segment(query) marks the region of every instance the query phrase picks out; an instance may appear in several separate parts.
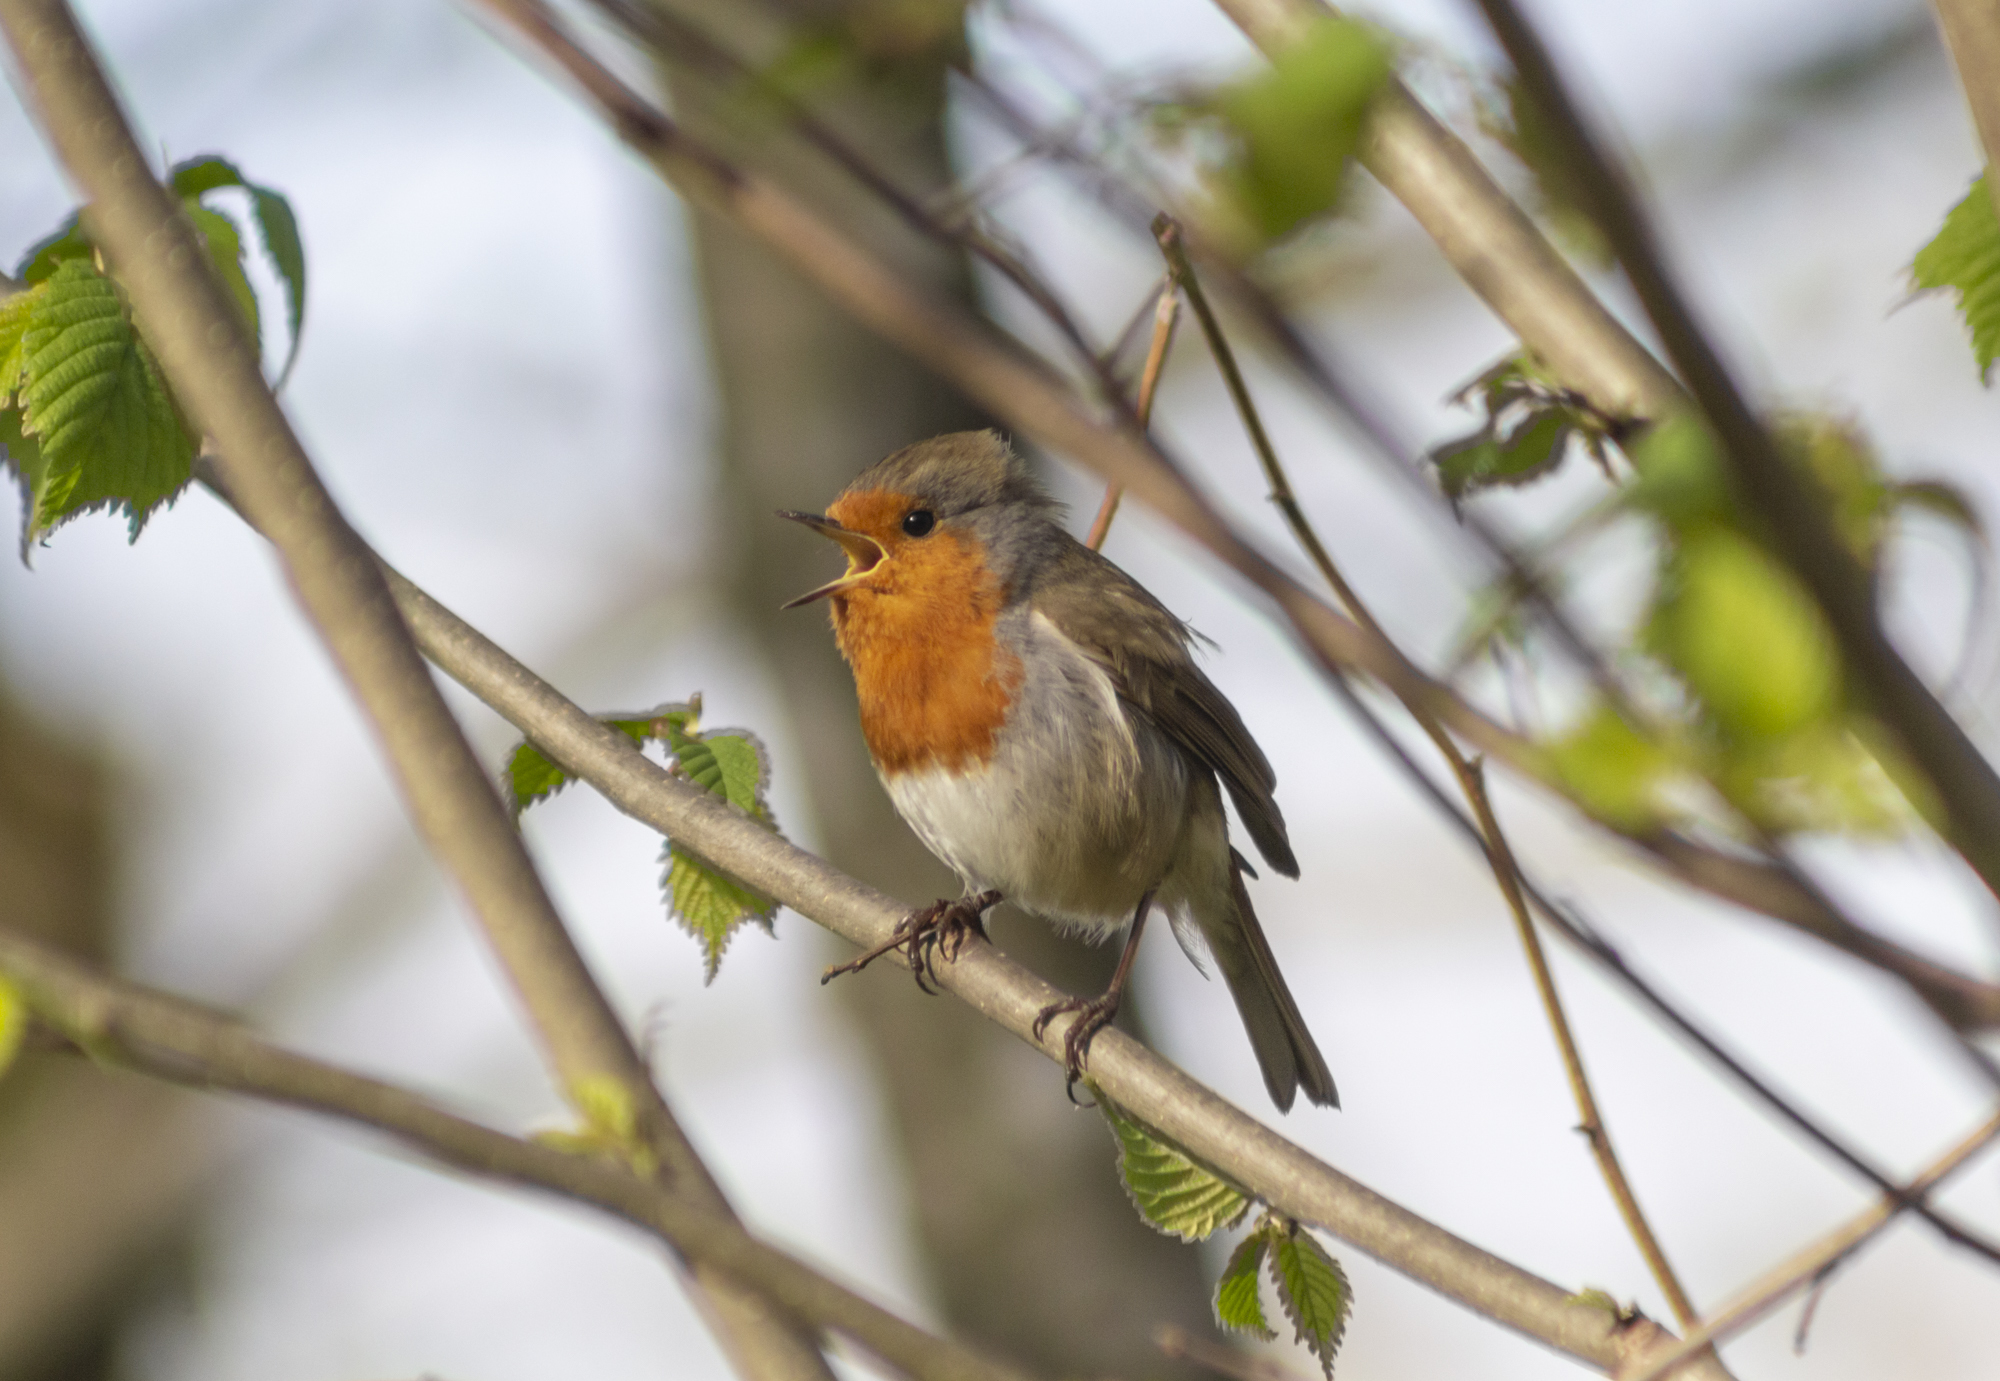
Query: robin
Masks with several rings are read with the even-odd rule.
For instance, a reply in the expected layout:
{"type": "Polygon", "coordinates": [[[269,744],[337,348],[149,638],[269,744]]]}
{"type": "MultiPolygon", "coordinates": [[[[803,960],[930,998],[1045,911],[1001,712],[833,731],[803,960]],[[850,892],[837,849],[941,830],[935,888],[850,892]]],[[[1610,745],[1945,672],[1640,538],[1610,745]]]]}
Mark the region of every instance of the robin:
{"type": "Polygon", "coordinates": [[[1038,1014],[1037,1037],[1060,1012],[1077,1013],[1064,1038],[1068,1075],[1078,1078],[1092,1037],[1115,1017],[1150,909],[1160,906],[1196,966],[1204,943],[1228,983],[1275,1104],[1288,1111],[1300,1087],[1314,1104],[1339,1106],[1331,1076],[1279,972],[1242,880],[1250,866],[1229,843],[1218,779],[1267,864],[1288,878],[1300,873],[1273,792],[1276,776],[1234,709],[1191,659],[1191,630],[1119,568],[1069,535],[1056,521],[1060,509],[997,432],[950,433],[901,450],[863,471],[822,515],[782,512],[838,543],[848,556],[847,572],[785,607],[828,599],[836,640],[856,679],[862,727],[875,767],[898,812],[967,890],[910,915],[887,944],[828,975],[856,969],[890,948],[905,948],[921,984],[934,952],[948,958],[1002,898],[1095,942],[1131,927],[1110,987],[1096,999],[1067,998],[1038,1014]]]}

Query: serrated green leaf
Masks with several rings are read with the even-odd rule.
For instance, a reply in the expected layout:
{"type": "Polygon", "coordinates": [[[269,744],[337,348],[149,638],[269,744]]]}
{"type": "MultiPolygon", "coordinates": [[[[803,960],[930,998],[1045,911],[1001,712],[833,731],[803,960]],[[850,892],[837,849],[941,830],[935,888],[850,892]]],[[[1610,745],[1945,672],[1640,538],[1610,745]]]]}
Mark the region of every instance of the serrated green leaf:
{"type": "Polygon", "coordinates": [[[1721,726],[1745,738],[1773,738],[1796,731],[1831,711],[1839,700],[1841,668],[1836,645],[1820,611],[1796,577],[1759,545],[1730,530],[1716,527],[1684,536],[1669,565],[1648,632],[1649,642],[1678,670],[1721,726]]]}
{"type": "Polygon", "coordinates": [[[14,276],[29,285],[39,284],[51,277],[62,263],[74,259],[90,260],[94,255],[94,248],[82,229],[79,215],[73,212],[54,233],[38,242],[27,251],[14,276]]]}
{"type": "Polygon", "coordinates": [[[1979,176],[1964,197],[1948,213],[1937,235],[1916,254],[1911,266],[1912,284],[1919,291],[1951,291],[1956,293],[1959,311],[1970,333],[1980,380],[1988,381],[1995,357],[2000,354],[2000,228],[1987,184],[1988,173],[1979,176]]]}
{"type": "Polygon", "coordinates": [[[26,361],[22,431],[40,447],[40,475],[16,468],[31,497],[24,514],[23,550],[64,521],[92,508],[113,507],[126,511],[133,540],[156,507],[173,499],[190,480],[196,447],[151,353],[134,328],[117,287],[82,260],[62,262],[34,298],[23,344],[26,361]]]}
{"type": "Polygon", "coordinates": [[[234,224],[225,216],[190,201],[184,204],[184,209],[203,238],[212,264],[222,282],[234,300],[240,317],[248,330],[248,337],[255,350],[261,339],[261,323],[256,298],[243,267],[241,238],[234,224]]]}
{"type": "Polygon", "coordinates": [[[1348,163],[1359,147],[1371,102],[1394,72],[1390,52],[1376,30],[1351,20],[1325,17],[1275,58],[1266,73],[1218,95],[1214,108],[1238,142],[1240,155],[1227,176],[1238,206],[1256,231],[1268,240],[1279,239],[1309,219],[1333,208],[1339,200],[1348,163]]]}
{"type": "Polygon", "coordinates": [[[1093,1085],[1090,1090],[1120,1146],[1122,1183],[1141,1216],[1157,1230],[1189,1242],[1203,1240],[1220,1228],[1233,1225],[1246,1214],[1250,1201],[1244,1193],[1140,1125],[1093,1085]]]}
{"type": "Polygon", "coordinates": [[[1271,1239],[1272,1224],[1268,1214],[1232,1252],[1217,1285],[1214,1306],[1218,1324],[1226,1330],[1248,1333],[1264,1341],[1276,1340],[1277,1334],[1269,1325],[1263,1309],[1260,1268],[1271,1239]]]}
{"type": "Polygon", "coordinates": [[[1296,1340],[1304,1343],[1320,1362],[1325,1378],[1331,1379],[1334,1361],[1351,1308],[1351,1289],[1341,1267],[1307,1231],[1294,1225],[1290,1232],[1274,1231],[1269,1256],[1272,1277],[1277,1286],[1281,1306],[1296,1329],[1296,1340]]]}
{"type": "Polygon", "coordinates": [[[711,984],[718,973],[722,956],[737,930],[747,922],[755,922],[770,932],[775,920],[777,902],[744,885],[669,841],[662,855],[668,866],[662,884],[671,912],[685,930],[701,944],[704,957],[704,981],[711,984]]]}
{"type": "Polygon", "coordinates": [[[24,381],[26,371],[25,338],[36,297],[43,289],[37,285],[11,294],[0,300],[0,409],[12,408],[15,396],[24,381]]]}
{"type": "Polygon", "coordinates": [[[15,984],[3,974],[0,974],[0,1078],[4,1078],[16,1058],[25,1039],[30,1014],[25,999],[15,984]]]}
{"type": "Polygon", "coordinates": [[[1568,733],[1547,745],[1550,765],[1570,796],[1592,814],[1623,829],[1640,829],[1659,822],[1662,812],[1660,788],[1675,765],[1670,754],[1639,733],[1609,705],[1597,705],[1568,733]]]}
{"type": "MultiPolygon", "coordinates": [[[[524,740],[509,751],[503,781],[511,813],[517,818],[528,807],[558,792],[573,780],[567,772],[551,760],[531,742],[524,740]]],[[[596,716],[600,722],[618,729],[640,744],[657,735],[654,726],[669,714],[685,714],[685,706],[673,705],[656,711],[633,714],[620,713],[596,716]]]]}

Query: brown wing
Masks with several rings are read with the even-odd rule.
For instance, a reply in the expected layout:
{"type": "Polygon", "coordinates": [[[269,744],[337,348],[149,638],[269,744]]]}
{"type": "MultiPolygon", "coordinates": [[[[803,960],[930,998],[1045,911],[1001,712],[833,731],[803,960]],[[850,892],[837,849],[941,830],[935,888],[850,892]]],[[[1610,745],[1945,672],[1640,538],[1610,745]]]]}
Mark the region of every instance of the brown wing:
{"type": "Polygon", "coordinates": [[[1217,772],[1260,854],[1279,874],[1295,878],[1300,874],[1274,794],[1275,773],[1231,704],[1197,667],[1189,653],[1190,630],[1130,577],[1082,544],[1068,541],[1062,551],[1044,562],[1030,596],[1035,607],[1110,672],[1122,698],[1195,758],[1217,772]]]}

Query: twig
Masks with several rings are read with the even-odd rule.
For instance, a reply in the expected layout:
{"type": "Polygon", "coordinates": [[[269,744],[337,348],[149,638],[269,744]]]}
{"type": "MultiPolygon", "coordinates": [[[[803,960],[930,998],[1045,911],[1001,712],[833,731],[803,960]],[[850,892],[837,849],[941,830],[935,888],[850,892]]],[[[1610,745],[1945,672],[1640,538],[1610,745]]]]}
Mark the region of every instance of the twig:
{"type": "Polygon", "coordinates": [[[1214,1343],[1175,1325],[1162,1325],[1154,1332],[1154,1342],[1161,1354],[1171,1360],[1190,1361],[1232,1381],[1307,1381],[1304,1377],[1269,1358],[1214,1343]]]}
{"type": "Polygon", "coordinates": [[[327,1115],[388,1133],[436,1161],[478,1176],[543,1190],[601,1209],[659,1235],[680,1253],[751,1288],[797,1318],[842,1333],[897,1370],[921,1381],[1028,1381],[1022,1373],[951,1341],[931,1335],[748,1234],[736,1220],[639,1176],[613,1157],[575,1154],[510,1136],[455,1115],[400,1087],[280,1049],[234,1019],[178,998],[108,978],[19,933],[0,929],[0,967],[23,988],[36,1012],[94,1056],[196,1088],[223,1089],[327,1115]]]}
{"type": "Polygon", "coordinates": [[[1996,1115],[1940,1158],[1929,1169],[1903,1187],[1899,1195],[1881,1201],[1765,1274],[1722,1306],[1671,1350],[1650,1359],[1625,1381],[1660,1381],[1686,1360],[1750,1326],[1797,1291],[1813,1283],[1888,1225],[1907,1204],[1927,1194],[2000,1134],[2000,1115],[1996,1115]]]}
{"type": "Polygon", "coordinates": [[[1725,457],[1738,497],[1818,604],[1862,695],[1896,743],[1933,789],[1945,818],[1941,832],[1992,892],[2000,896],[2000,775],[1897,651],[1876,616],[1874,581],[1835,531],[1824,490],[1808,471],[1787,461],[1747,403],[1693,316],[1626,181],[1586,127],[1540,40],[1509,0],[1478,0],[1513,65],[1522,90],[1541,112],[1556,154],[1570,167],[1581,204],[1603,232],[1725,457]]]}
{"type": "MultiPolygon", "coordinates": [[[[0,0],[0,22],[13,49],[22,86],[69,175],[89,197],[83,220],[129,294],[137,321],[182,405],[219,447],[218,467],[235,501],[278,550],[295,592],[370,720],[419,834],[461,888],[520,997],[572,1103],[606,1079],[622,1090],[664,1179],[710,1212],[727,1213],[726,1201],[676,1122],[557,914],[513,825],[401,621],[371,552],[342,516],[260,374],[256,342],[246,339],[235,304],[217,282],[200,239],[151,171],[85,39],[63,0],[0,0]]],[[[755,1297],[727,1291],[715,1300],[722,1342],[745,1373],[772,1381],[832,1381],[814,1341],[781,1322],[755,1297]]]]}
{"type": "Polygon", "coordinates": [[[1991,173],[2000,160],[1995,151],[2000,151],[2000,12],[1983,0],[1932,0],[1938,23],[1959,76],[1985,155],[1988,193],[2000,215],[2000,178],[1991,173]]]}
{"type": "MultiPolygon", "coordinates": [[[[1178,281],[1170,271],[1156,299],[1153,330],[1141,377],[1135,408],[1135,416],[1140,429],[1148,426],[1157,387],[1179,313],[1178,281]]],[[[1102,501],[1084,543],[1093,551],[1101,551],[1123,495],[1123,487],[1115,481],[1107,485],[1102,501]]]]}
{"type": "MultiPolygon", "coordinates": [[[[1517,929],[1547,1019],[1555,1037],[1584,1132],[1604,1180],[1633,1239],[1679,1321],[1686,1327],[1699,1317],[1638,1204],[1600,1114],[1523,891],[1519,867],[1492,808],[1480,762],[1467,758],[1434,715],[1423,704],[1408,704],[1410,712],[1452,770],[1476,816],[1480,842],[1517,929]]],[[[1183,287],[1266,476],[1271,495],[1297,540],[1357,623],[1385,641],[1390,637],[1343,575],[1298,502],[1226,337],[1186,254],[1177,223],[1163,214],[1154,224],[1154,234],[1170,268],[1183,287]]]]}

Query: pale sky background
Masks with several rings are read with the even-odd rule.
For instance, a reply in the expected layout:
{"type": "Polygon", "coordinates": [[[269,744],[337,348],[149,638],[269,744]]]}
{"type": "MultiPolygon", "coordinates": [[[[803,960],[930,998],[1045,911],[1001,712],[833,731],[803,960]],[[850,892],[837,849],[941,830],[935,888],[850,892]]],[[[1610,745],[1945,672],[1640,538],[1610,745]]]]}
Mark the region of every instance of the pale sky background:
{"type": "MultiPolygon", "coordinates": [[[[778,815],[809,845],[787,729],[757,665],[702,609],[711,406],[677,203],[568,96],[457,8],[422,0],[266,5],[237,0],[121,0],[84,6],[147,136],[171,159],[218,151],[293,199],[312,274],[304,347],[286,403],[336,496],[385,556],[588,707],[627,708],[704,691],[712,722],[754,725],[775,748],[778,815]]],[[[466,917],[414,851],[370,744],[257,539],[196,493],[127,547],[121,524],[85,518],[21,565],[0,560],[0,666],[41,711],[128,764],[121,893],[134,973],[219,1002],[250,1000],[285,1040],[420,1085],[507,1126],[555,1125],[560,1107],[466,917]]],[[[1339,1079],[1347,1111],[1284,1118],[1285,1133],[1408,1207],[1557,1282],[1603,1287],[1667,1316],[1593,1172],[1506,919],[1479,864],[1432,819],[1235,585],[1130,508],[1109,551],[1223,646],[1208,666],[1275,758],[1306,881],[1264,883],[1257,904],[1339,1079]]],[[[1949,69],[1925,48],[1831,103],[1783,95],[1777,78],[1910,21],[1897,0],[1570,4],[1535,6],[1647,169],[1679,264],[1732,356],[1767,397],[1854,414],[1901,473],[1950,474],[1994,509],[1990,436],[2000,417],[1943,302],[1898,307],[1905,268],[1979,162],[1949,69]]],[[[445,1179],[351,1132],[261,1110],[239,1114],[240,1152],[207,1228],[197,1287],[159,1301],[123,1349],[132,1381],[724,1377],[726,1369],[651,1246],[586,1214],[445,1179]]],[[[929,1315],[892,1192],[899,1175],[852,1038],[815,976],[835,946],[796,915],[736,943],[713,987],[656,902],[656,840],[579,789],[531,817],[528,835],[566,913],[627,1016],[653,1029],[664,1088],[752,1224],[921,1318],[929,1315]]],[[[1898,1172],[1917,1169],[1979,1120],[1977,1087],[1903,994],[1817,946],[1626,873],[1537,800],[1501,793],[1518,844],[1556,893],[1581,899],[1632,960],[1814,1110],[1898,1172]]],[[[1698,1304],[1712,1304],[1869,1201],[1861,1186],[1753,1109],[1595,976],[1557,952],[1558,973],[1620,1152],[1698,1304]]],[[[1989,1377],[2000,1348],[2000,1275],[1905,1224],[1833,1282],[1803,1359],[1790,1356],[1791,1309],[1728,1352],[1742,1378],[1989,1377]]],[[[1364,281],[1315,321],[1424,442],[1467,425],[1440,400],[1508,347],[1507,335],[1385,205],[1335,255],[1364,281]]],[[[1462,575],[1438,556],[1449,534],[1349,448],[1307,397],[1262,369],[1254,379],[1308,510],[1393,626],[1427,649],[1449,636],[1462,575]]],[[[1340,1364],[1343,1381],[1476,1375],[1496,1381],[1580,1375],[1575,1366],[1444,1303],[1348,1250],[1357,1303],[1340,1364]]],[[[1993,917],[1933,849],[1813,850],[1869,920],[1992,974],[1993,917]]],[[[1096,323],[1120,321],[1156,272],[1149,250],[1056,188],[1009,199],[1008,217],[1096,323]]],[[[1272,1116],[1225,994],[1159,943],[1140,970],[1165,1052],[1259,1116],[1272,1116]]],[[[1097,2],[1061,12],[1117,73],[1228,69],[1248,52],[1224,19],[1197,2],[1097,2]]],[[[1163,433],[1275,552],[1290,552],[1205,359],[1184,344],[1162,394],[1163,433]]],[[[11,262],[72,204],[16,101],[0,101],[0,258],[11,262]]],[[[1965,576],[1949,540],[1927,531],[1909,542],[1896,613],[1928,658],[1955,639],[1965,576]]],[[[1368,11],[1454,51],[1484,53],[1467,9],[1438,1],[1368,11]]],[[[1982,1163],[1944,1199],[2000,1233],[2000,1168],[1982,1163]]],[[[1591,492],[1582,475],[1499,515],[1516,521],[1591,492]]],[[[460,696],[475,739],[494,761],[512,735],[460,696]]],[[[1087,513],[1095,485],[1071,474],[1064,490],[1087,513]]]]}

